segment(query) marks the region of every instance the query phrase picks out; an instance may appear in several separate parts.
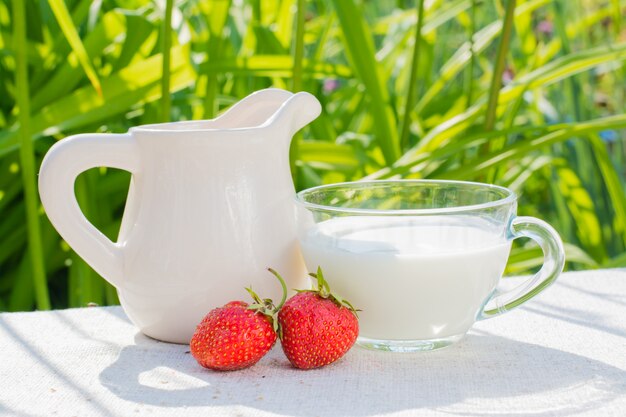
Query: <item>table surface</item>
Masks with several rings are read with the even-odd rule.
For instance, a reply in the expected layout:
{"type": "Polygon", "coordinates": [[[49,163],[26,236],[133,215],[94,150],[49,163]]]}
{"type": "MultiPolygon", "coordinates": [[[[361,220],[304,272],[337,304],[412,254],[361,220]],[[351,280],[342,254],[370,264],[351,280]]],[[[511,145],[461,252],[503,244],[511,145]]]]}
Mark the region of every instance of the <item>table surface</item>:
{"type": "Polygon", "coordinates": [[[50,312],[0,313],[0,415],[21,416],[304,416],[452,416],[626,416],[626,269],[565,273],[554,286],[519,309],[498,318],[478,323],[463,341],[450,348],[434,352],[410,354],[375,352],[356,347],[335,364],[316,370],[304,371],[291,368],[278,345],[255,366],[239,372],[222,373],[209,371],[198,366],[186,346],[157,342],[140,334],[119,307],[71,309],[50,312]]]}

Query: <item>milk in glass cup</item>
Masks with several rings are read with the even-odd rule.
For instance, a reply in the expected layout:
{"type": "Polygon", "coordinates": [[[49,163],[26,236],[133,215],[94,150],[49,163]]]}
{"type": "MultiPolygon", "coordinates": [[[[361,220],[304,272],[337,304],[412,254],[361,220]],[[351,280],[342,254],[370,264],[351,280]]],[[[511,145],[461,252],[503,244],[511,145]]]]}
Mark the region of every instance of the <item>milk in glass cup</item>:
{"type": "Polygon", "coordinates": [[[432,350],[448,346],[460,340],[477,320],[494,317],[514,308],[541,292],[557,278],[564,265],[564,250],[557,232],[544,221],[531,217],[516,217],[516,195],[508,189],[493,185],[456,181],[424,180],[384,180],[332,184],[308,189],[297,194],[299,240],[307,269],[314,271],[320,266],[332,289],[359,309],[360,334],[357,343],[368,348],[401,352],[432,350]],[[525,236],[536,241],[544,251],[544,265],[538,273],[513,290],[502,293],[495,291],[509,256],[512,239],[525,236]]]}

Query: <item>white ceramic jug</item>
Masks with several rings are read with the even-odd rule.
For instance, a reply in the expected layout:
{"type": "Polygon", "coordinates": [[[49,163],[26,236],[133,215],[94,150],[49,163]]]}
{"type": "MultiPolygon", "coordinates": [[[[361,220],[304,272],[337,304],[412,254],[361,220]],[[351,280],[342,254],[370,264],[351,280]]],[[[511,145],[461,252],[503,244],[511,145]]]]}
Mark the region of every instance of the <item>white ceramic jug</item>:
{"type": "Polygon", "coordinates": [[[280,285],[265,269],[270,266],[283,274],[290,289],[308,287],[306,272],[297,246],[293,187],[288,158],[290,141],[294,133],[320,115],[321,107],[315,96],[303,92],[295,94],[280,89],[266,89],[249,95],[214,120],[176,122],[135,127],[125,134],[80,134],[61,140],[50,149],[41,165],[39,184],[41,200],[51,222],[71,247],[101,275],[117,288],[121,303],[132,322],[146,335],[167,342],[188,343],[198,323],[209,310],[232,300],[246,299],[245,286],[251,285],[261,297],[280,298],[280,285]],[[125,169],[133,174],[117,243],[110,241],[85,218],[77,203],[74,191],[75,178],[83,171],[101,166],[125,169]]]}

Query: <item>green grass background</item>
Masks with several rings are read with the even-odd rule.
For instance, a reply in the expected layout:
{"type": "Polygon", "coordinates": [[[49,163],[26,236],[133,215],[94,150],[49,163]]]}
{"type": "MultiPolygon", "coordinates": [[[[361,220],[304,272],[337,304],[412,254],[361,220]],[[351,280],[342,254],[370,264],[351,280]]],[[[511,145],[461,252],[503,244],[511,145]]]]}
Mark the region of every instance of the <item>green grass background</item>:
{"type": "MultiPolygon", "coordinates": [[[[210,118],[252,91],[270,86],[314,93],[323,104],[323,115],[295,137],[289,154],[297,190],[324,183],[366,178],[442,178],[490,182],[510,187],[520,195],[519,213],[544,218],[560,232],[566,244],[569,269],[626,266],[626,206],[624,161],[626,25],[626,0],[435,0],[431,1],[309,0],[0,0],[0,310],[9,311],[117,303],[115,291],[72,252],[50,225],[37,197],[36,176],[43,155],[55,141],[80,132],[125,132],[130,126],[165,121],[210,118]]],[[[77,197],[87,217],[111,239],[116,239],[130,176],[126,172],[101,168],[82,173],[76,184],[77,197]]],[[[523,242],[514,247],[507,273],[528,273],[542,263],[540,250],[523,242]]]]}

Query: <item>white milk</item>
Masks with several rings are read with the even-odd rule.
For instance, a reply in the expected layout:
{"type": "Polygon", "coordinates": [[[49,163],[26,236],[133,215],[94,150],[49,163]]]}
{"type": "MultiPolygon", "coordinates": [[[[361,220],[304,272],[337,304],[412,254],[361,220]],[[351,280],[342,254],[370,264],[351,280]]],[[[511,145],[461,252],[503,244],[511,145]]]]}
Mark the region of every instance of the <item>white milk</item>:
{"type": "Polygon", "coordinates": [[[511,244],[503,235],[505,227],[479,218],[465,216],[429,216],[425,217],[351,217],[335,218],[318,224],[300,239],[307,268],[314,272],[320,265],[332,290],[351,302],[360,312],[360,336],[380,340],[429,340],[464,334],[474,322],[477,314],[491,294],[504,270],[511,244]]]}

